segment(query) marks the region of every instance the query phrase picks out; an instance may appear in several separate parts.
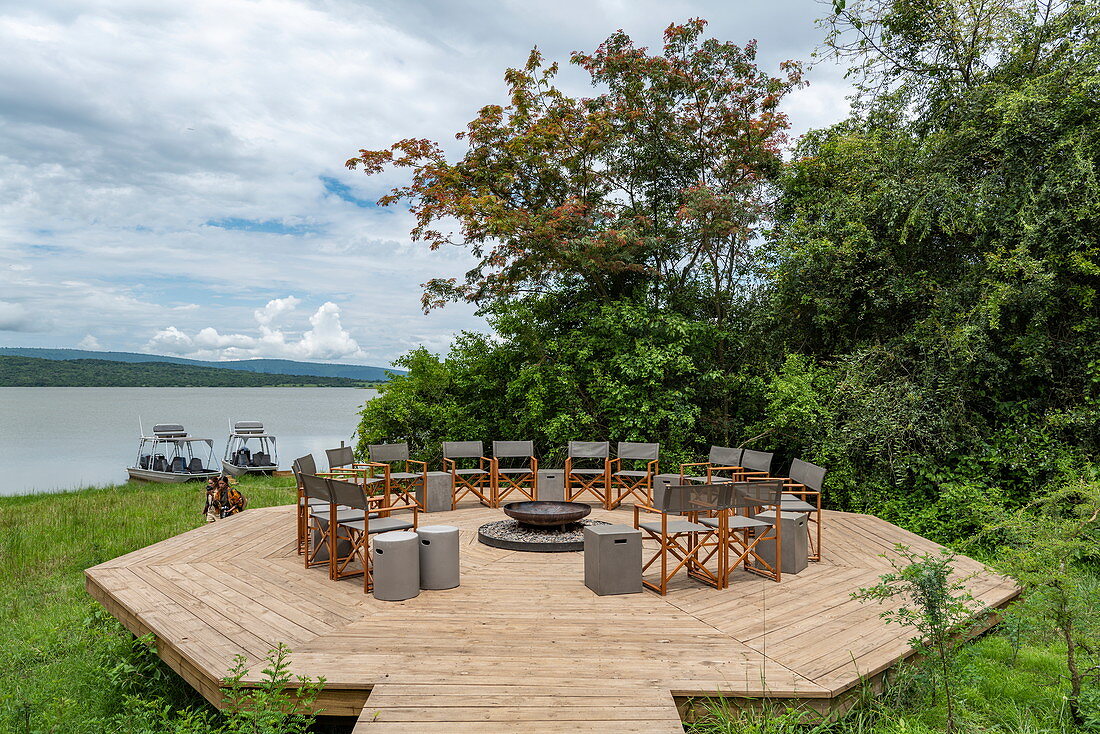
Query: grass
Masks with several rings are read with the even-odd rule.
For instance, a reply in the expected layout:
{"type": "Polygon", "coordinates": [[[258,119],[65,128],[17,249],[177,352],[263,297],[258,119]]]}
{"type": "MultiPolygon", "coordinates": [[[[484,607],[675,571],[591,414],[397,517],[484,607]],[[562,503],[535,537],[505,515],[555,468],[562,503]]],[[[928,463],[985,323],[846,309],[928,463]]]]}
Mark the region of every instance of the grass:
{"type": "MultiPolygon", "coordinates": [[[[0,732],[59,732],[141,731],[126,727],[126,708],[134,696],[154,691],[168,705],[202,707],[206,705],[184,683],[147,652],[84,592],[84,569],[203,524],[204,484],[160,485],[132,482],[122,485],[52,494],[0,497],[0,732]],[[119,728],[107,727],[114,720],[119,728]]],[[[245,477],[240,485],[251,507],[289,504],[295,501],[292,478],[245,477]]]]}
{"type": "MultiPolygon", "coordinates": [[[[1072,724],[1063,702],[1064,683],[1058,677],[1065,667],[1064,654],[1058,645],[1036,638],[1025,641],[1018,649],[1003,635],[992,633],[964,646],[955,663],[955,673],[962,705],[961,732],[1011,734],[1073,734],[1100,730],[1100,710],[1094,709],[1097,717],[1082,730],[1072,724]]],[[[941,702],[936,700],[920,670],[911,666],[895,675],[894,681],[882,695],[865,695],[857,706],[836,721],[811,723],[794,711],[736,716],[716,706],[688,730],[693,734],[934,734],[944,731],[945,712],[941,702]]]]}

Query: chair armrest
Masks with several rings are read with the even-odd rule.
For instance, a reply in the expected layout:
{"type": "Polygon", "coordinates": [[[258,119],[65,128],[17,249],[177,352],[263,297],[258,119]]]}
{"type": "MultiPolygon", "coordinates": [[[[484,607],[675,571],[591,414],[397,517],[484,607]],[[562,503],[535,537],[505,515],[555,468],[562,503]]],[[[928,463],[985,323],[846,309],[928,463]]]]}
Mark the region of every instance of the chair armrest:
{"type": "Polygon", "coordinates": [[[659,460],[653,460],[647,463],[647,472],[651,474],[655,474],[659,473],[659,460]]]}
{"type": "Polygon", "coordinates": [[[448,471],[452,473],[456,470],[456,465],[454,460],[446,457],[443,457],[442,464],[444,468],[444,471],[448,471]]]}
{"type": "Polygon", "coordinates": [[[416,464],[421,465],[423,473],[427,471],[427,462],[423,461],[408,459],[410,460],[406,460],[406,470],[407,472],[412,464],[416,464]]]}
{"type": "Polygon", "coordinates": [[[531,455],[530,460],[531,471],[536,474],[538,470],[538,459],[531,455]]]}
{"type": "Polygon", "coordinates": [[[612,469],[617,466],[621,468],[621,462],[622,462],[621,458],[617,458],[611,459],[606,460],[607,464],[606,465],[608,469],[612,469]]]}

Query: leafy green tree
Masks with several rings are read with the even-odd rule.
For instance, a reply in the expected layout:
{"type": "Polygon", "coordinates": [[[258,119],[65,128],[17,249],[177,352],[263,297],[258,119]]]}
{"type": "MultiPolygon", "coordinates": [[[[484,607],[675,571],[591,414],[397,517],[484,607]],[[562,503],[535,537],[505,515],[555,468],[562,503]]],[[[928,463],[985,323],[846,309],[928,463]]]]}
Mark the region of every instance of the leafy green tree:
{"type": "Polygon", "coordinates": [[[994,525],[993,529],[1006,535],[1000,554],[1001,566],[1024,586],[1023,596],[1009,611],[1015,625],[1033,629],[1054,629],[1064,646],[1068,706],[1075,724],[1082,725],[1086,719],[1083,702],[1085,687],[1100,678],[1100,585],[1095,573],[1100,559],[1100,482],[1094,477],[1080,477],[1075,481],[1045,495],[994,525]]]}
{"type": "Polygon", "coordinates": [[[973,618],[980,608],[968,590],[965,580],[955,575],[952,563],[955,555],[945,548],[940,554],[927,553],[917,554],[906,545],[897,544],[893,556],[886,555],[894,570],[880,577],[879,584],[852,593],[853,598],[881,603],[890,602],[900,597],[903,601],[902,606],[882,612],[881,616],[885,621],[913,629],[917,635],[909,641],[914,648],[925,650],[936,663],[938,683],[943,689],[946,711],[946,733],[951,734],[956,727],[955,711],[956,705],[952,684],[953,670],[952,663],[958,643],[955,634],[960,626],[973,618]]]}

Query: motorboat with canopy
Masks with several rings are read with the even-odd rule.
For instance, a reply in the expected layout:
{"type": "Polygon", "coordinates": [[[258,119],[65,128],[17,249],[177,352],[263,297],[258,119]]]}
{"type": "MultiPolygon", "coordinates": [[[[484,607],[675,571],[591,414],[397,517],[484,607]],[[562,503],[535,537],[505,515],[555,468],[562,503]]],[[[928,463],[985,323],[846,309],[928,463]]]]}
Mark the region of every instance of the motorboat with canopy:
{"type": "Polygon", "coordinates": [[[153,427],[152,436],[141,435],[136,463],[127,469],[130,478],[163,483],[178,483],[220,476],[221,471],[214,469],[215,463],[212,439],[191,437],[181,424],[158,424],[153,427]]]}
{"type": "Polygon", "coordinates": [[[275,471],[278,467],[278,461],[275,436],[266,433],[262,421],[237,421],[233,423],[221,464],[225,473],[235,476],[247,473],[267,473],[275,471]]]}

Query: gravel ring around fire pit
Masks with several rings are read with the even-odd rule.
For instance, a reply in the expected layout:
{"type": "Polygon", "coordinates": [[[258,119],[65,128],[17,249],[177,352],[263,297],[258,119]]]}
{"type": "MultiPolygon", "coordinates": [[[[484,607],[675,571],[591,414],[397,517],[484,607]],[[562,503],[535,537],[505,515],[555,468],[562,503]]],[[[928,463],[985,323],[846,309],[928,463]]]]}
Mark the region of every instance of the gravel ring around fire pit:
{"type": "Polygon", "coordinates": [[[603,521],[586,519],[560,527],[536,527],[522,524],[515,520],[509,519],[484,524],[478,530],[478,540],[485,545],[508,550],[532,552],[574,552],[583,550],[583,527],[588,526],[611,524],[603,521]]]}

